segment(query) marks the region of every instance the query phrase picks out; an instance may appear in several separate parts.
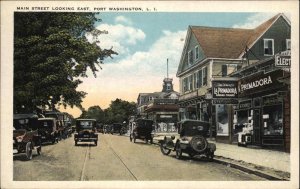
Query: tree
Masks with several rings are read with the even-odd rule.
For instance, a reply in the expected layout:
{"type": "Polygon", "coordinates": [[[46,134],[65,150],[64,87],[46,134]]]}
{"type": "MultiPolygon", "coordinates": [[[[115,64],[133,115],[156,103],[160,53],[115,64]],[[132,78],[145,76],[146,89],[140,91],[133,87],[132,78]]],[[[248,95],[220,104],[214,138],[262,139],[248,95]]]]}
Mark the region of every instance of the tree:
{"type": "Polygon", "coordinates": [[[97,72],[105,58],[117,53],[110,49],[103,49],[98,45],[97,36],[105,32],[94,29],[94,23],[100,21],[95,13],[72,13],[66,12],[62,13],[42,12],[15,12],[14,17],[15,22],[14,29],[14,111],[18,112],[24,109],[27,111],[32,111],[38,106],[48,106],[53,108],[58,105],[63,105],[65,108],[67,105],[81,107],[81,103],[86,94],[84,91],[76,91],[77,87],[81,82],[80,77],[87,77],[87,69],[91,70],[95,77],[97,72]],[[94,43],[89,43],[87,39],[86,35],[91,35],[95,37],[94,43]]]}
{"type": "Polygon", "coordinates": [[[124,121],[128,123],[128,119],[131,115],[135,114],[136,108],[136,103],[132,102],[125,101],[117,98],[116,100],[112,101],[109,107],[106,111],[106,121],[109,123],[123,123],[124,121]]]}

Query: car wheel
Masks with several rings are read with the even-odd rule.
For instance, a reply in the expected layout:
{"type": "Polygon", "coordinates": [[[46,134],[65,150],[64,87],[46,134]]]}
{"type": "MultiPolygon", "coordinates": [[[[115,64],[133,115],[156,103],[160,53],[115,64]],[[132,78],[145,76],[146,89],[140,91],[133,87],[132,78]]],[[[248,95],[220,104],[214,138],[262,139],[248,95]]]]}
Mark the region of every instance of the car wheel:
{"type": "Polygon", "coordinates": [[[181,159],[182,157],[182,150],[180,146],[180,145],[179,141],[176,145],[176,157],[177,159],[181,159]]]}
{"type": "Polygon", "coordinates": [[[208,144],[207,140],[202,136],[200,135],[196,135],[198,136],[194,136],[191,140],[190,143],[193,150],[198,153],[204,152],[207,148],[208,144]]]}
{"type": "Polygon", "coordinates": [[[136,137],[137,136],[133,135],[133,142],[136,143],[136,137]]]}
{"type": "Polygon", "coordinates": [[[94,141],[95,145],[96,147],[97,145],[97,141],[94,141]]]}
{"type": "Polygon", "coordinates": [[[26,158],[27,160],[31,160],[32,158],[32,143],[31,142],[27,142],[26,147],[26,158]]]}
{"type": "Polygon", "coordinates": [[[208,156],[209,161],[213,161],[214,157],[214,152],[210,152],[208,156]]]}
{"type": "Polygon", "coordinates": [[[170,149],[166,148],[166,144],[164,140],[162,143],[161,141],[160,149],[163,155],[169,155],[171,151],[170,149]]]}
{"type": "Polygon", "coordinates": [[[37,147],[37,154],[40,155],[41,155],[41,146],[37,147]]]}

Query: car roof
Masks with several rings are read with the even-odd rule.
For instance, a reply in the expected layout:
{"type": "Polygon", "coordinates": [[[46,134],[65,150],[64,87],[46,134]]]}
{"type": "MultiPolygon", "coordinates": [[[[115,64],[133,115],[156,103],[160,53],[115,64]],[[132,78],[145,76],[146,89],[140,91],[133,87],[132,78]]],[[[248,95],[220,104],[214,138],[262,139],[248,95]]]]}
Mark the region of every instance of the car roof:
{"type": "Polygon", "coordinates": [[[76,121],[96,121],[96,119],[76,119],[76,121]]]}
{"type": "Polygon", "coordinates": [[[34,118],[38,118],[38,115],[33,113],[28,113],[30,114],[15,114],[13,115],[13,119],[19,119],[34,118]]]}
{"type": "Polygon", "coordinates": [[[49,118],[40,118],[37,120],[54,120],[55,122],[56,118],[52,118],[48,117],[49,118]]]}

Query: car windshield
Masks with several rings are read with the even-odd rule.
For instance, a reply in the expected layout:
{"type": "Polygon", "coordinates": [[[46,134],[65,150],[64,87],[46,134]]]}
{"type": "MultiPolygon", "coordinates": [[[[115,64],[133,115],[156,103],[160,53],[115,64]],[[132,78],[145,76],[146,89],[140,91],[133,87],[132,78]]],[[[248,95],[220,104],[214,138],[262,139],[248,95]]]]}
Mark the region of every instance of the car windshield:
{"type": "Polygon", "coordinates": [[[53,121],[51,120],[39,120],[38,123],[39,128],[42,128],[53,127],[53,121]]]}
{"type": "Polygon", "coordinates": [[[138,126],[141,127],[152,127],[153,123],[153,121],[151,120],[137,120],[138,126]]]}
{"type": "Polygon", "coordinates": [[[190,136],[201,135],[205,135],[209,126],[209,123],[195,122],[186,122],[182,124],[182,126],[180,134],[182,136],[190,136]]]}
{"type": "Polygon", "coordinates": [[[78,128],[85,129],[92,129],[93,127],[93,121],[89,121],[85,120],[87,121],[79,121],[77,125],[80,127],[78,128]]]}

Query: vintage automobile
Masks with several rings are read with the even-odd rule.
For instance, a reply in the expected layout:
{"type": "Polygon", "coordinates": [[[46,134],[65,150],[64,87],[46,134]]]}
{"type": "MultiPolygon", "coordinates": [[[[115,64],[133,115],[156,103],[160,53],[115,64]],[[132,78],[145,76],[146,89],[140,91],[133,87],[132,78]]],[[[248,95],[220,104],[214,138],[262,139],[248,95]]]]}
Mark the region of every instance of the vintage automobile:
{"type": "Polygon", "coordinates": [[[210,123],[196,120],[184,120],[178,123],[178,131],[179,135],[165,136],[163,140],[159,142],[161,151],[164,155],[168,155],[172,151],[176,151],[176,158],[179,159],[182,157],[182,153],[187,153],[190,157],[194,157],[196,155],[202,155],[206,156],[209,160],[213,160],[214,156],[214,152],[216,151],[216,145],[213,143],[209,143],[207,140],[210,123]]]}
{"type": "Polygon", "coordinates": [[[78,142],[94,142],[97,147],[98,138],[98,134],[96,134],[96,120],[94,119],[77,119],[76,122],[76,132],[74,135],[75,146],[79,145],[78,144],[78,142]]]}
{"type": "Polygon", "coordinates": [[[41,137],[41,139],[42,143],[47,142],[51,142],[52,144],[57,143],[58,143],[58,137],[59,137],[58,133],[58,129],[56,123],[56,119],[54,118],[39,118],[38,121],[38,132],[41,137]]]}
{"type": "Polygon", "coordinates": [[[152,145],[153,141],[153,121],[149,119],[138,118],[140,119],[136,119],[131,125],[129,129],[130,135],[130,141],[134,140],[133,141],[135,144],[136,140],[136,139],[140,139],[145,141],[147,143],[149,140],[152,145]]]}
{"type": "Polygon", "coordinates": [[[122,123],[114,123],[113,122],[112,127],[110,131],[111,134],[118,133],[121,135],[125,134],[126,130],[125,132],[125,128],[122,123]]]}
{"type": "Polygon", "coordinates": [[[13,119],[13,125],[14,129],[13,132],[13,152],[14,154],[25,153],[26,157],[27,160],[31,160],[33,155],[32,156],[32,151],[35,150],[39,156],[41,153],[41,138],[38,133],[37,127],[37,123],[38,117],[36,114],[14,114],[13,119]]]}

